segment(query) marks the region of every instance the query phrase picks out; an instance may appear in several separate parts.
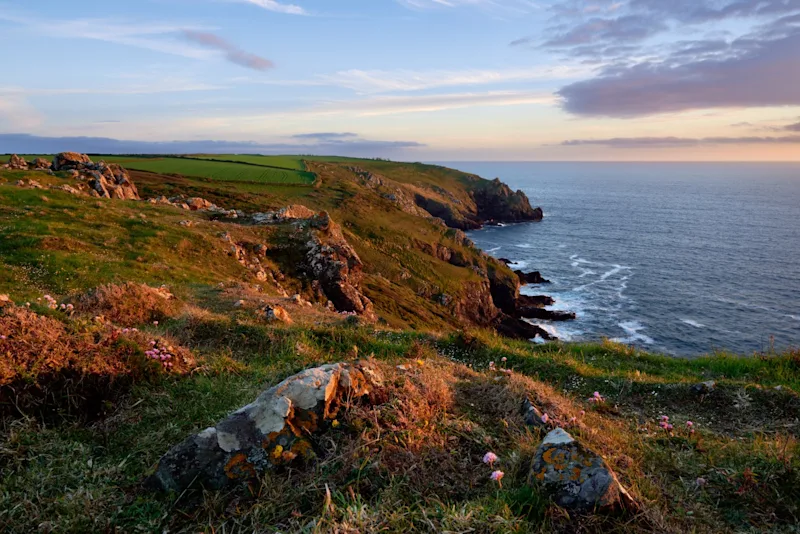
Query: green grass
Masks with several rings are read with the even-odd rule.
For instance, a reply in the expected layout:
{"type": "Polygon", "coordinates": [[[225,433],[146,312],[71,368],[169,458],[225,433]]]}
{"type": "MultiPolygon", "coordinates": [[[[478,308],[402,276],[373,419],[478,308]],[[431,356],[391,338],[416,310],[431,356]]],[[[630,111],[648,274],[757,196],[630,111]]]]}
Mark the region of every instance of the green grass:
{"type": "Polygon", "coordinates": [[[173,158],[169,157],[147,158],[120,156],[103,156],[104,160],[110,163],[118,163],[129,169],[144,171],[162,174],[171,174],[205,178],[216,181],[248,182],[262,184],[291,184],[310,185],[314,183],[315,178],[313,174],[306,171],[278,168],[218,161],[204,161],[186,158],[173,158]]]}
{"type": "Polygon", "coordinates": [[[296,156],[274,156],[252,155],[206,154],[202,155],[193,155],[192,157],[211,160],[241,162],[256,165],[271,167],[275,167],[293,170],[303,171],[307,170],[305,165],[300,157],[296,156]]]}

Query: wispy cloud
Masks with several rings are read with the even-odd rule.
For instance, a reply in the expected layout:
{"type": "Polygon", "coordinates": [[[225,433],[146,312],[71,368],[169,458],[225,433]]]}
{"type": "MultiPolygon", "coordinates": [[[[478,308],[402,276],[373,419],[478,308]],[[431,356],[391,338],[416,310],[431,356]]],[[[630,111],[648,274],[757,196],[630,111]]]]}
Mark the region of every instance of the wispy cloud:
{"type": "Polygon", "coordinates": [[[302,7],[292,4],[287,4],[272,0],[230,0],[235,2],[251,4],[270,11],[280,13],[296,15],[308,15],[307,11],[302,7]]]}
{"type": "Polygon", "coordinates": [[[539,3],[532,0],[394,0],[399,4],[410,9],[420,11],[440,8],[453,8],[467,6],[474,7],[478,7],[495,11],[517,12],[522,13],[543,9],[539,3]]]}
{"type": "Polygon", "coordinates": [[[717,137],[695,138],[667,137],[645,137],[569,140],[562,142],[562,146],[579,146],[596,145],[619,148],[665,148],[686,147],[710,145],[766,145],[789,144],[800,144],[800,135],[788,135],[790,136],[764,137],[717,137]]]}
{"type": "Polygon", "coordinates": [[[69,38],[94,40],[123,45],[195,59],[208,59],[213,57],[213,53],[201,47],[192,46],[181,39],[181,35],[185,30],[196,31],[207,31],[209,27],[190,24],[175,24],[150,21],[125,21],[95,18],[61,19],[55,24],[47,18],[25,15],[2,9],[0,13],[0,20],[27,27],[31,31],[49,37],[69,38]]]}
{"type": "Polygon", "coordinates": [[[213,33],[188,30],[184,30],[183,35],[187,40],[222,52],[227,60],[232,63],[255,70],[263,71],[268,70],[274,67],[274,63],[266,58],[244,51],[226,40],[213,33]]]}
{"type": "Polygon", "coordinates": [[[317,78],[327,84],[343,87],[362,93],[378,93],[402,91],[417,91],[449,87],[483,85],[536,80],[563,80],[577,78],[592,71],[582,67],[548,66],[546,67],[523,68],[492,70],[437,70],[425,71],[403,70],[362,70],[356,69],[341,71],[328,75],[321,75],[317,78]]]}
{"type": "Polygon", "coordinates": [[[357,133],[345,132],[320,132],[318,133],[310,133],[296,134],[291,137],[294,139],[316,139],[333,140],[350,139],[358,137],[357,133]]]}

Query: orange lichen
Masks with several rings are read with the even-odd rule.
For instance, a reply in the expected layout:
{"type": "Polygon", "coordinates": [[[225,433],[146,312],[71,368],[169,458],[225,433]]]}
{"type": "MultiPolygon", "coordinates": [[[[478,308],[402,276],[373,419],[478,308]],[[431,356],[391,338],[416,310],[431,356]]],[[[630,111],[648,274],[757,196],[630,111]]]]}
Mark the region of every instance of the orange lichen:
{"type": "Polygon", "coordinates": [[[247,459],[246,455],[242,453],[238,453],[231,458],[225,466],[224,468],[227,478],[232,479],[253,478],[257,475],[254,467],[247,459]]]}

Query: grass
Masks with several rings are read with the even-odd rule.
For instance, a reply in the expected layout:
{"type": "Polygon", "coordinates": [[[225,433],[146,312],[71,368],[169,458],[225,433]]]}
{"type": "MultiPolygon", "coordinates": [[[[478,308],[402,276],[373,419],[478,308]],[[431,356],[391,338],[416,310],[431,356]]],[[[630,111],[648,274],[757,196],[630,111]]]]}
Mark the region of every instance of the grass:
{"type": "Polygon", "coordinates": [[[194,155],[194,157],[211,160],[239,162],[268,167],[274,167],[302,171],[307,170],[302,158],[295,156],[274,156],[252,155],[209,154],[207,155],[194,155]]]}
{"type": "Polygon", "coordinates": [[[102,156],[107,162],[122,164],[125,168],[162,174],[171,174],[206,178],[216,181],[248,182],[263,184],[299,184],[310,185],[314,183],[315,178],[313,174],[302,170],[270,167],[223,161],[204,161],[197,159],[171,157],[145,158],[122,156],[102,156]]]}
{"type": "MultiPolygon", "coordinates": [[[[148,328],[148,335],[160,335],[193,350],[201,363],[198,372],[133,383],[124,395],[109,399],[110,411],[92,424],[77,424],[68,418],[56,426],[31,418],[4,419],[0,454],[0,528],[6,532],[28,532],[46,526],[52,533],[94,530],[208,532],[261,530],[288,532],[466,531],[495,532],[725,532],[790,531],[798,513],[800,449],[788,423],[800,410],[795,392],[769,390],[772,381],[759,382],[761,373],[776,366],[789,370],[795,354],[740,366],[732,379],[728,358],[712,357],[689,361],[636,353],[616,344],[533,346],[509,341],[483,331],[439,338],[417,333],[344,328],[277,328],[261,325],[244,316],[234,319],[189,313],[148,328]],[[265,475],[256,488],[169,496],[150,493],[140,488],[142,478],[169,447],[253,399],[263,388],[306,367],[351,358],[355,348],[386,363],[389,375],[398,363],[412,369],[389,380],[384,398],[375,408],[353,408],[332,435],[334,442],[320,442],[320,461],[307,468],[292,468],[265,475]],[[645,509],[634,517],[570,516],[526,484],[527,462],[541,436],[520,426],[517,402],[526,391],[552,416],[563,420],[585,408],[587,414],[569,431],[605,455],[645,509]],[[757,430],[750,425],[728,426],[722,422],[734,412],[738,421],[764,416],[754,404],[740,409],[719,405],[728,390],[758,389],[787,407],[786,419],[770,413],[757,430]],[[678,426],[687,418],[682,399],[698,377],[719,380],[719,390],[693,408],[699,434],[667,436],[655,426],[658,416],[667,413],[678,426]],[[479,457],[488,449],[498,452],[506,475],[502,490],[492,485],[479,457]],[[510,382],[497,382],[486,365],[505,356],[514,372],[510,382]],[[629,391],[661,385],[660,396],[642,402],[629,391]],[[608,400],[596,408],[583,400],[598,388],[608,400]],[[699,488],[695,479],[704,478],[708,484],[699,488]]],[[[796,366],[791,384],[799,383],[796,366]]]]}

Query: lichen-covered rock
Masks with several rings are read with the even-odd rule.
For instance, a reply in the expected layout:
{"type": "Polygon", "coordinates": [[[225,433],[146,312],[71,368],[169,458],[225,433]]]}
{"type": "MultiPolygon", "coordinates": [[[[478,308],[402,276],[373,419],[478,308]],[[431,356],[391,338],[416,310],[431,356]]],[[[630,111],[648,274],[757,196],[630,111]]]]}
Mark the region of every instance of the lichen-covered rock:
{"type": "Polygon", "coordinates": [[[287,464],[297,459],[311,459],[314,453],[310,437],[328,428],[329,421],[334,420],[345,402],[354,402],[368,397],[381,380],[379,372],[371,362],[361,362],[354,364],[332,364],[306,370],[285,380],[261,394],[254,402],[238,410],[214,426],[206,429],[173,448],[161,458],[155,472],[145,483],[153,489],[179,492],[197,484],[212,489],[219,489],[231,484],[252,481],[260,474],[277,466],[287,464]]]}
{"type": "Polygon", "coordinates": [[[530,484],[540,484],[553,498],[558,505],[570,509],[584,512],[606,510],[623,507],[628,508],[636,508],[635,502],[618,480],[615,474],[602,457],[584,446],[560,427],[549,432],[535,454],[529,479],[530,484]]]}

